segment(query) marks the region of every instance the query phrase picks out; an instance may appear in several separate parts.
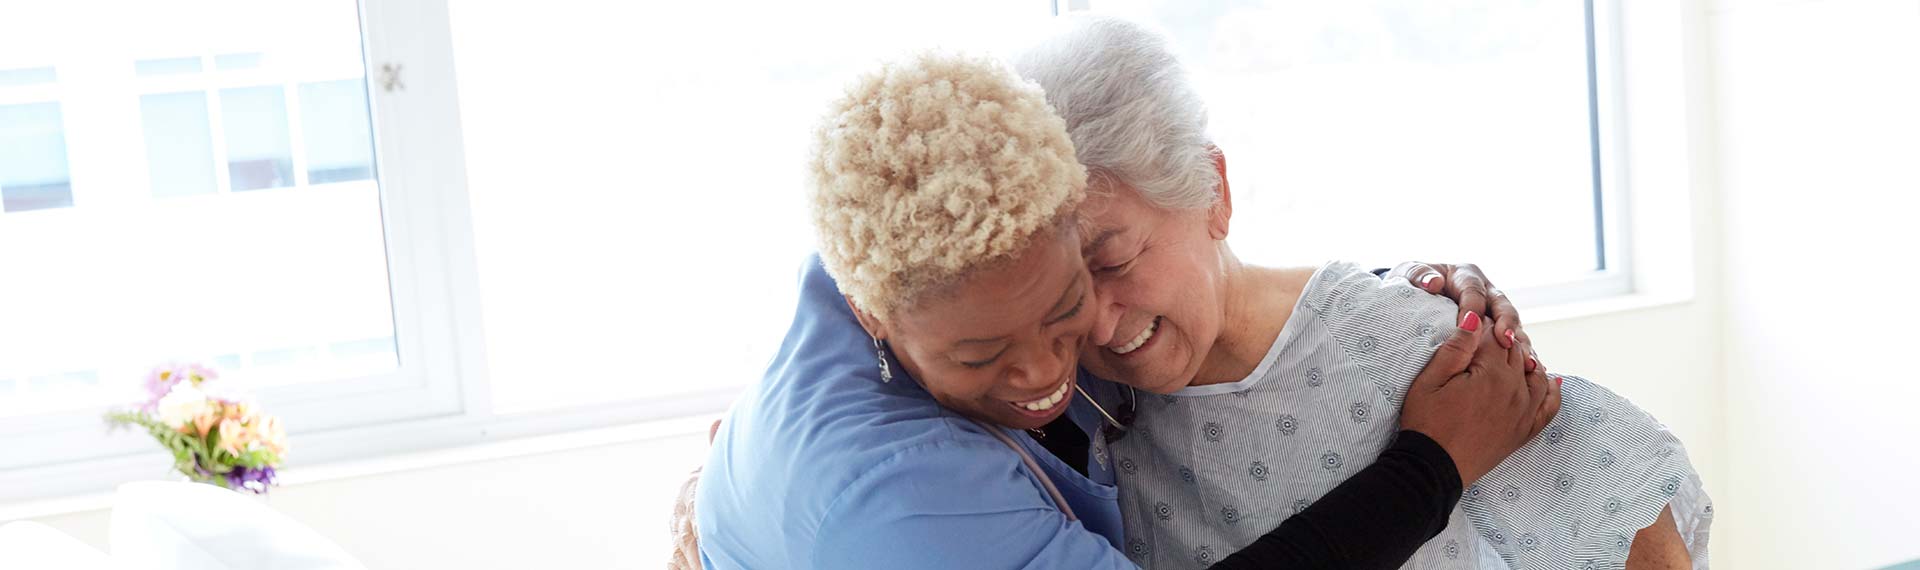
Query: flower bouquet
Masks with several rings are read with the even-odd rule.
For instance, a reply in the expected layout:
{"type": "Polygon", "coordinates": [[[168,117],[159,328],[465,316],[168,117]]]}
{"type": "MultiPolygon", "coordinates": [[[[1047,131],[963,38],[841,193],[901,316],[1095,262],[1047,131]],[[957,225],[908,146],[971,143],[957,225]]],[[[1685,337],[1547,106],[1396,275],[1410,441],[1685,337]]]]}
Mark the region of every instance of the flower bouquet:
{"type": "Polygon", "coordinates": [[[276,483],[276,468],[285,458],[288,448],[284,429],[277,418],[264,414],[253,404],[222,394],[216,371],[196,364],[162,366],[155,369],[147,381],[148,398],[134,410],[110,412],[105,419],[115,427],[142,427],[175,457],[175,470],[194,481],[214,484],[238,491],[262,494],[276,483]]]}

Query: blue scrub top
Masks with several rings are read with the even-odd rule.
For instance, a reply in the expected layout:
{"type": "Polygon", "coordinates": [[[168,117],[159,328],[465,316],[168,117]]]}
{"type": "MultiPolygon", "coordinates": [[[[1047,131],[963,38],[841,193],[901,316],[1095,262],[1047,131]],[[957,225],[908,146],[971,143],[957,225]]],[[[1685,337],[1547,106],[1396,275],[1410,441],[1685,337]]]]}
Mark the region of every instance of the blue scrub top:
{"type": "MultiPolygon", "coordinates": [[[[1136,568],[1121,553],[1122,528],[1114,480],[1097,435],[1088,462],[1089,476],[1081,476],[1021,431],[1002,428],[1033,456],[1080,519],[1069,522],[1015,452],[975,423],[939,405],[896,361],[890,361],[894,381],[882,384],[872,343],[815,255],[803,270],[799,304],[789,332],[761,382],[741,397],[723,423],[705,465],[695,501],[702,559],[708,570],[744,568],[1136,568]]],[[[1100,416],[1083,399],[1075,397],[1067,413],[1085,430],[1096,433],[1100,416]]],[[[1113,401],[1114,386],[1081,373],[1080,384],[1104,402],[1113,401]]]]}

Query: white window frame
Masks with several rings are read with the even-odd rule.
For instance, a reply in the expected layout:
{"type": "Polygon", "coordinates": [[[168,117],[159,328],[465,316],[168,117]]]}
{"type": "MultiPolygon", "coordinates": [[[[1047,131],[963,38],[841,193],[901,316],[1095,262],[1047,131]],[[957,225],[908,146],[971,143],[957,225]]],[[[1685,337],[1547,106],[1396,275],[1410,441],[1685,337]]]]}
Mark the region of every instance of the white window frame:
{"type": "MultiPolygon", "coordinates": [[[[488,409],[473,240],[465,187],[459,116],[445,0],[369,0],[360,5],[362,44],[372,118],[399,367],[388,374],[271,388],[257,392],[258,401],[291,424],[296,447],[290,463],[311,464],[393,451],[388,432],[402,425],[427,425],[485,417],[488,409]],[[394,69],[395,90],[386,90],[387,69],[394,69]]],[[[0,473],[0,502],[101,491],[123,481],[154,478],[169,464],[155,462],[156,448],[143,434],[109,435],[103,427],[104,408],[0,419],[0,448],[13,458],[28,457],[0,473]]]]}
{"type": "MultiPolygon", "coordinates": [[[[1599,245],[1603,250],[1594,258],[1605,268],[1555,282],[1503,289],[1519,307],[1556,307],[1636,294],[1629,213],[1625,137],[1626,118],[1623,109],[1623,67],[1621,63],[1621,14],[1618,0],[1583,0],[1587,15],[1589,123],[1593,176],[1599,179],[1591,188],[1600,199],[1599,245]]],[[[1089,11],[1098,0],[1052,0],[1055,13],[1089,11]]],[[[1471,259],[1438,259],[1417,261],[1461,263],[1475,261],[1471,259]]],[[[1500,276],[1489,275],[1497,284],[1500,276]]]]}
{"type": "MultiPolygon", "coordinates": [[[[1631,228],[1626,159],[1623,69],[1621,62],[1621,20],[1618,0],[1584,0],[1588,21],[1589,124],[1593,158],[1594,190],[1600,202],[1599,244],[1604,250],[1597,257],[1604,268],[1579,277],[1558,282],[1510,289],[1505,291],[1519,307],[1553,307],[1627,295],[1636,293],[1631,228]]],[[[1499,275],[1489,275],[1497,283],[1499,275]]]]}

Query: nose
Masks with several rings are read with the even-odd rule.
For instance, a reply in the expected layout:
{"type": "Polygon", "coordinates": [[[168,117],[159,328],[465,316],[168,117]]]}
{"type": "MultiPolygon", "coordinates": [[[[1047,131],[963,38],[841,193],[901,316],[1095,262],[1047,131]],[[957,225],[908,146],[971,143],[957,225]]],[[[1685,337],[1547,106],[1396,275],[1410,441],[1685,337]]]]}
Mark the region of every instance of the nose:
{"type": "Polygon", "coordinates": [[[1043,350],[1039,349],[1029,351],[1021,363],[1011,368],[1009,375],[1009,383],[1016,389],[1026,391],[1035,391],[1054,387],[1058,383],[1077,366],[1078,348],[1082,338],[1076,335],[1054,338],[1043,350]]]}
{"type": "Polygon", "coordinates": [[[1119,322],[1126,312],[1127,307],[1119,303],[1111,285],[1096,279],[1094,288],[1095,304],[1094,326],[1087,336],[1093,346],[1104,346],[1112,342],[1119,322]]]}

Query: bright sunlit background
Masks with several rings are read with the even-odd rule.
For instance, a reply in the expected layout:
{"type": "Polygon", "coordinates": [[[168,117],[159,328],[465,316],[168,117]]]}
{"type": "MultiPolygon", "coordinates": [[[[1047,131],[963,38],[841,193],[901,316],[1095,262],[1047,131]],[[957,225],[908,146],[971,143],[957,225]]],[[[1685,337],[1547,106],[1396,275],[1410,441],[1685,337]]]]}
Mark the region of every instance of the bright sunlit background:
{"type": "Polygon", "coordinates": [[[1307,265],[1336,257],[1384,267],[1405,260],[1474,261],[1521,302],[1546,363],[1606,383],[1657,414],[1685,439],[1720,509],[1712,549],[1721,568],[1870,568],[1919,557],[1920,492],[1909,485],[1920,459],[1905,443],[1920,427],[1898,404],[1920,398],[1920,374],[1880,357],[1904,350],[1915,306],[1877,300],[1871,284],[1912,284],[1920,156],[1920,0],[1220,0],[883,0],[684,2],[412,0],[0,0],[0,480],[0,520],[34,518],[103,547],[112,484],[164,476],[165,459],[136,437],[100,433],[99,412],[137,397],[144,372],[163,361],[204,361],[284,412],[299,451],[273,504],[377,567],[660,566],[667,504],[681,477],[702,459],[705,424],[764,369],[791,317],[796,271],[812,246],[801,177],[814,121],[847,80],[882,60],[933,45],[1005,54],[1065,11],[1116,13],[1165,30],[1208,104],[1213,138],[1226,154],[1235,198],[1234,250],[1254,262],[1307,265]]]}

